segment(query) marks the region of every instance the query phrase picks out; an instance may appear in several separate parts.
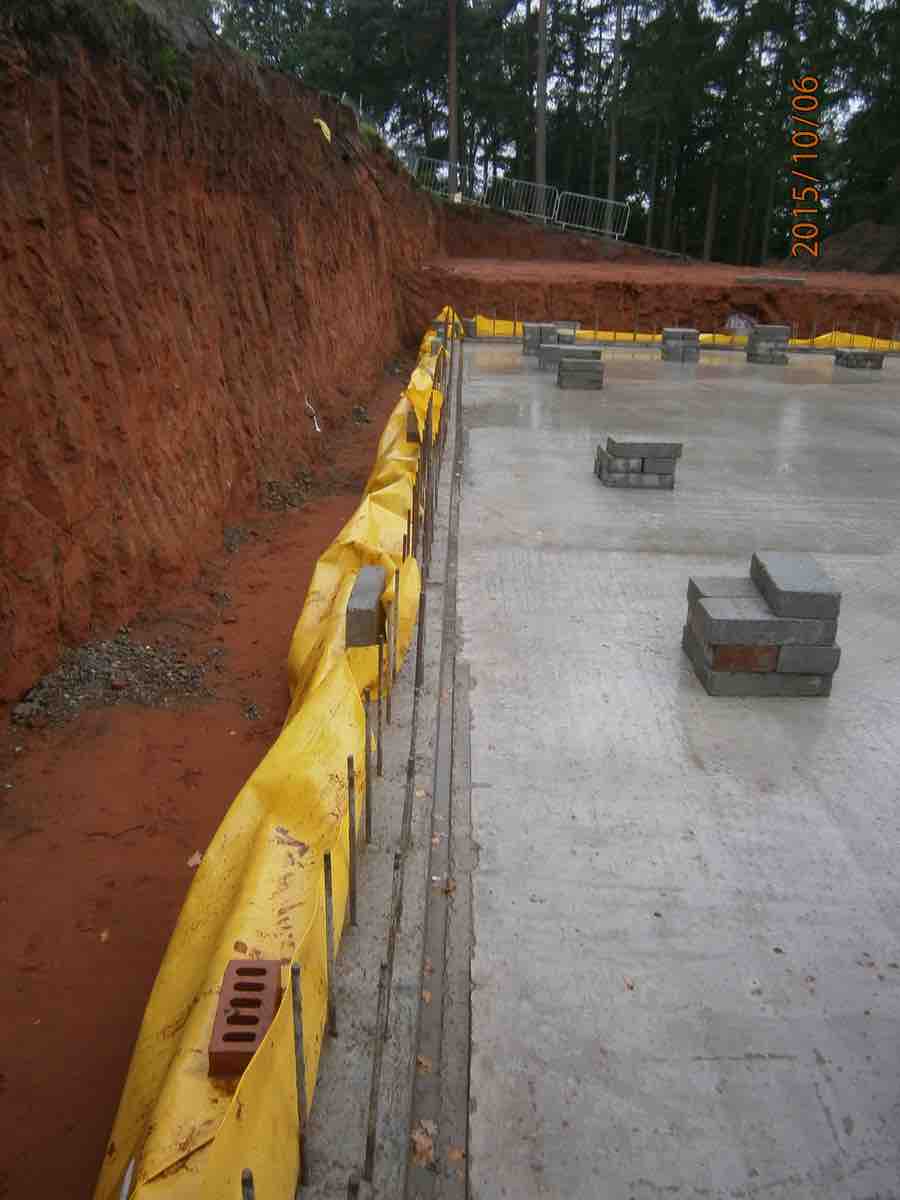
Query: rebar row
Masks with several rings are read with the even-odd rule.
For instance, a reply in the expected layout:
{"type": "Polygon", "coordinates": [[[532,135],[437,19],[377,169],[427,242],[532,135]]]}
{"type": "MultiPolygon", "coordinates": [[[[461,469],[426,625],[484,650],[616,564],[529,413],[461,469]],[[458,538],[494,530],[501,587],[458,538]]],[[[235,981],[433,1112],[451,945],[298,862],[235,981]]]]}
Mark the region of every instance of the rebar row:
{"type": "MultiPolygon", "coordinates": [[[[394,857],[392,896],[386,955],[379,972],[375,1038],[362,1179],[371,1182],[374,1168],[380,1084],[389,1013],[391,981],[401,914],[405,857],[410,845],[415,772],[415,737],[417,709],[424,677],[424,626],[426,606],[425,584],[429,572],[442,452],[446,441],[447,401],[453,385],[452,333],[449,317],[443,331],[444,344],[436,360],[434,384],[430,395],[401,552],[401,565],[394,572],[394,593],[386,634],[379,637],[375,764],[377,777],[383,774],[382,696],[388,726],[392,719],[391,695],[398,671],[402,563],[418,550],[422,581],[419,604],[411,741],[399,848],[394,857]],[[441,388],[444,399],[441,418],[436,424],[435,389],[441,388]]],[[[290,970],[297,1104],[299,1165],[296,1195],[307,1181],[306,1130],[309,1114],[307,1095],[300,964],[293,963],[290,970]]],[[[324,874],[327,969],[326,1033],[336,1037],[338,1025],[334,987],[338,938],[335,923],[332,851],[324,852],[324,874]]],[[[357,925],[358,869],[357,777],[354,756],[347,758],[349,887],[348,892],[349,926],[357,925]]],[[[367,688],[363,694],[365,717],[365,765],[364,810],[360,817],[366,845],[372,841],[371,751],[372,747],[371,693],[367,688]]],[[[241,1178],[241,1200],[256,1200],[253,1171],[244,1168],[241,1178]]],[[[348,1196],[359,1195],[359,1175],[350,1176],[348,1196]]]]}

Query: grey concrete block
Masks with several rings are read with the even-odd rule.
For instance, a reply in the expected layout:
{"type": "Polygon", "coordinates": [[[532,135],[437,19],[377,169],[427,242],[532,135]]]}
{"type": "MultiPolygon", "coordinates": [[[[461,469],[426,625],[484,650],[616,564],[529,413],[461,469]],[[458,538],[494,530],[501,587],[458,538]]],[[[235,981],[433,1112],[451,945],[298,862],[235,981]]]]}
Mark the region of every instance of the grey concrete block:
{"type": "Polygon", "coordinates": [[[675,478],[674,474],[624,473],[607,472],[605,475],[601,474],[601,480],[606,486],[649,489],[670,490],[674,488],[675,478]]]}
{"type": "Polygon", "coordinates": [[[598,346],[586,345],[587,346],[577,345],[568,346],[560,344],[538,346],[539,367],[556,364],[564,358],[569,362],[575,361],[596,362],[602,360],[602,348],[598,346]]]}
{"type": "Polygon", "coordinates": [[[752,555],[750,571],[751,576],[773,612],[782,617],[837,619],[840,611],[841,591],[810,554],[762,550],[752,555]]]}
{"type": "Polygon", "coordinates": [[[642,473],[644,460],[640,458],[623,458],[611,456],[602,446],[598,446],[595,461],[598,467],[598,475],[603,468],[609,473],[621,474],[626,473],[642,473]]]}
{"type": "Polygon", "coordinates": [[[700,640],[713,645],[833,645],[838,623],[833,620],[815,620],[781,616],[774,614],[762,596],[755,598],[699,598],[689,611],[689,622],[700,640]]]}
{"type": "Polygon", "coordinates": [[[463,318],[462,320],[464,335],[470,337],[476,337],[476,322],[474,318],[463,318]]]}
{"type": "Polygon", "coordinates": [[[603,377],[574,378],[570,376],[557,377],[557,387],[564,390],[602,390],[603,386],[603,377]]]}
{"type": "Polygon", "coordinates": [[[742,598],[759,599],[760,595],[758,588],[750,576],[689,577],[687,596],[689,606],[693,606],[697,600],[704,597],[719,598],[742,598]]]}
{"type": "Polygon", "coordinates": [[[751,363],[770,365],[787,365],[788,361],[788,354],[781,352],[768,352],[762,353],[753,351],[748,349],[747,354],[747,361],[751,363]]]}
{"type": "Polygon", "coordinates": [[[662,329],[662,336],[663,342],[697,342],[699,339],[699,330],[692,328],[668,327],[662,329]]]}
{"type": "Polygon", "coordinates": [[[748,335],[752,338],[758,338],[763,340],[786,341],[789,339],[791,332],[791,326],[783,324],[779,325],[773,324],[756,324],[748,335]]]}
{"type": "Polygon", "coordinates": [[[685,624],[683,631],[682,646],[692,663],[695,673],[709,695],[733,697],[806,698],[828,697],[831,692],[832,676],[815,674],[781,674],[777,672],[760,673],[754,672],[725,672],[712,670],[704,655],[702,646],[691,628],[685,624]]]}
{"type": "Polygon", "coordinates": [[[602,376],[604,372],[604,365],[600,362],[596,360],[592,360],[570,359],[564,356],[559,361],[559,367],[565,374],[576,375],[594,375],[598,374],[602,376]]]}
{"type": "Polygon", "coordinates": [[[699,361],[699,349],[694,349],[681,343],[677,343],[670,345],[664,343],[661,348],[661,355],[662,361],[684,363],[695,362],[699,361]]]}
{"type": "Polygon", "coordinates": [[[576,335],[574,330],[566,329],[563,328],[558,330],[558,338],[559,344],[573,345],[576,340],[576,335]]]}
{"type": "Polygon", "coordinates": [[[678,443],[647,438],[638,439],[625,436],[618,438],[610,435],[607,439],[606,449],[609,454],[617,457],[646,458],[680,458],[682,454],[683,443],[678,443]]]}
{"type": "Polygon", "coordinates": [[[855,369],[882,369],[884,361],[884,352],[854,349],[837,349],[835,353],[835,365],[855,369]]]}
{"type": "Polygon", "coordinates": [[[837,670],[841,655],[840,646],[783,646],[779,651],[777,672],[789,674],[810,674],[831,675],[837,670]]]}
{"type": "Polygon", "coordinates": [[[379,636],[385,632],[385,621],[381,598],[386,585],[386,573],[383,567],[368,566],[361,569],[354,584],[348,603],[346,617],[346,646],[367,646],[377,644],[379,636]]]}
{"type": "Polygon", "coordinates": [[[645,472],[661,474],[675,474],[677,459],[670,457],[665,458],[643,458],[643,469],[645,472]]]}

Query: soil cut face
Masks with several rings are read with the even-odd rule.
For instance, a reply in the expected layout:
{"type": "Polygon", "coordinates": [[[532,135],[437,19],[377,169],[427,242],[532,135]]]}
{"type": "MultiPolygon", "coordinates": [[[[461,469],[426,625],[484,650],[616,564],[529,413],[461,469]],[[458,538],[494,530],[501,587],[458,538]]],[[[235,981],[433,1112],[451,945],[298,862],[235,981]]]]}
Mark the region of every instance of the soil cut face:
{"type": "Polygon", "coordinates": [[[16,699],[74,643],[111,634],[143,604],[164,599],[221,543],[222,532],[270,482],[302,482],[330,464],[314,423],[333,426],[367,398],[388,356],[422,336],[422,325],[408,326],[398,280],[440,246],[440,212],[426,193],[415,191],[390,158],[367,147],[348,108],[274,72],[261,71],[220,49],[194,57],[192,98],[172,109],[127,66],[92,57],[72,40],[51,72],[28,46],[0,40],[0,414],[0,699],[16,699]]]}
{"type": "Polygon", "coordinates": [[[365,414],[359,413],[332,436],[333,464],[299,510],[274,513],[261,508],[232,529],[232,552],[222,549],[164,610],[146,610],[112,646],[87,645],[35,690],[34,711],[13,723],[10,705],[0,706],[0,834],[4,863],[0,912],[5,931],[0,967],[8,984],[0,996],[0,1021],[7,1033],[0,1073],[0,1126],[10,1132],[0,1153],[0,1197],[58,1197],[86,1200],[92,1195],[144,1007],[196,863],[227,808],[281,729],[288,702],[285,657],[316,560],[358,505],[381,431],[413,366],[411,357],[397,364],[374,391],[365,414]]]}
{"type": "Polygon", "coordinates": [[[755,270],[725,265],[654,261],[579,262],[545,261],[514,262],[501,259],[446,258],[407,278],[406,290],[413,313],[424,323],[438,294],[465,316],[480,313],[519,320],[578,319],[585,327],[627,331],[656,332],[668,325],[694,326],[707,333],[722,329],[730,313],[742,312],[763,323],[788,323],[801,338],[828,332],[835,328],[884,337],[900,337],[900,276],[821,272],[806,276],[801,287],[766,282],[738,282],[737,277],[772,276],[771,269],[755,270]]]}

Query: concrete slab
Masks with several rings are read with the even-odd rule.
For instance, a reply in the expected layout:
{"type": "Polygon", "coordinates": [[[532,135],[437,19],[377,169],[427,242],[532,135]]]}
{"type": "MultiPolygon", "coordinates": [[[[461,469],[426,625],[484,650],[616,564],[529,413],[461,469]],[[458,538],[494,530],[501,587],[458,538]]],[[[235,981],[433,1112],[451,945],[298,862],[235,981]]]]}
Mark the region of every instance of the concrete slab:
{"type": "Polygon", "coordinates": [[[780,371],[748,369],[742,355],[704,355],[689,374],[660,363],[658,351],[609,351],[603,396],[556,391],[552,379],[524,367],[518,350],[466,345],[467,440],[460,537],[459,616],[471,678],[471,767],[474,835],[480,849],[475,881],[470,1161],[472,1200],[661,1200],[732,1200],[859,1200],[898,1197],[897,1105],[900,1100],[900,888],[896,863],[900,761],[897,583],[900,572],[900,363],[836,378],[830,357],[797,358],[780,371]],[[767,545],[812,552],[845,592],[840,631],[845,654],[830,701],[714,698],[706,696],[681,648],[687,579],[746,574],[752,551],[767,545]],[[598,487],[590,467],[603,431],[620,428],[690,444],[675,492],[642,495],[598,487]]]}

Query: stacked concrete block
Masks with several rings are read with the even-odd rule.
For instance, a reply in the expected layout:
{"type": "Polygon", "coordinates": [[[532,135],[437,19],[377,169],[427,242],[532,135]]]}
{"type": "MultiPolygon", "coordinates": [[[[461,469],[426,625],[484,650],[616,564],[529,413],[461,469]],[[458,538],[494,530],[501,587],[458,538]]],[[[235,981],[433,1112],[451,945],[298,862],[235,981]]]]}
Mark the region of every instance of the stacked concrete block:
{"type": "Polygon", "coordinates": [[[753,555],[749,576],[692,578],[687,586],[688,612],[681,642],[701,682],[711,696],[813,697],[830,695],[832,679],[840,661],[840,649],[835,643],[841,594],[810,555],[763,551],[753,555]]]}
{"type": "Polygon", "coordinates": [[[557,328],[554,324],[544,323],[523,323],[523,355],[537,355],[541,345],[559,344],[559,333],[557,328]]]}
{"type": "Polygon", "coordinates": [[[476,318],[463,318],[462,321],[464,336],[473,338],[477,336],[476,318]]]}
{"type": "Polygon", "coordinates": [[[559,360],[557,371],[557,386],[564,389],[602,389],[604,380],[604,364],[597,358],[571,357],[565,352],[559,360]]]}
{"type": "Polygon", "coordinates": [[[571,321],[561,321],[555,323],[559,343],[566,345],[574,345],[576,341],[576,334],[580,324],[579,322],[571,321]]]}
{"type": "Polygon", "coordinates": [[[835,354],[835,365],[855,369],[883,369],[884,353],[877,351],[857,349],[836,349],[835,354]]]}
{"type": "Polygon", "coordinates": [[[663,361],[680,362],[697,362],[699,358],[700,343],[698,330],[687,328],[664,328],[662,332],[661,352],[663,361]]]}
{"type": "Polygon", "coordinates": [[[605,448],[601,445],[597,447],[595,462],[595,473],[605,486],[633,488],[652,488],[670,490],[674,489],[676,464],[682,453],[682,443],[619,439],[609,436],[605,448]]]}
{"type": "Polygon", "coordinates": [[[569,346],[557,344],[547,344],[538,346],[538,365],[542,369],[548,365],[557,365],[563,357],[569,360],[600,361],[602,357],[602,347],[591,344],[582,344],[569,346]]]}
{"type": "Polygon", "coordinates": [[[748,362],[783,365],[788,363],[788,342],[790,334],[790,327],[786,325],[755,325],[749,334],[746,350],[748,362]]]}

